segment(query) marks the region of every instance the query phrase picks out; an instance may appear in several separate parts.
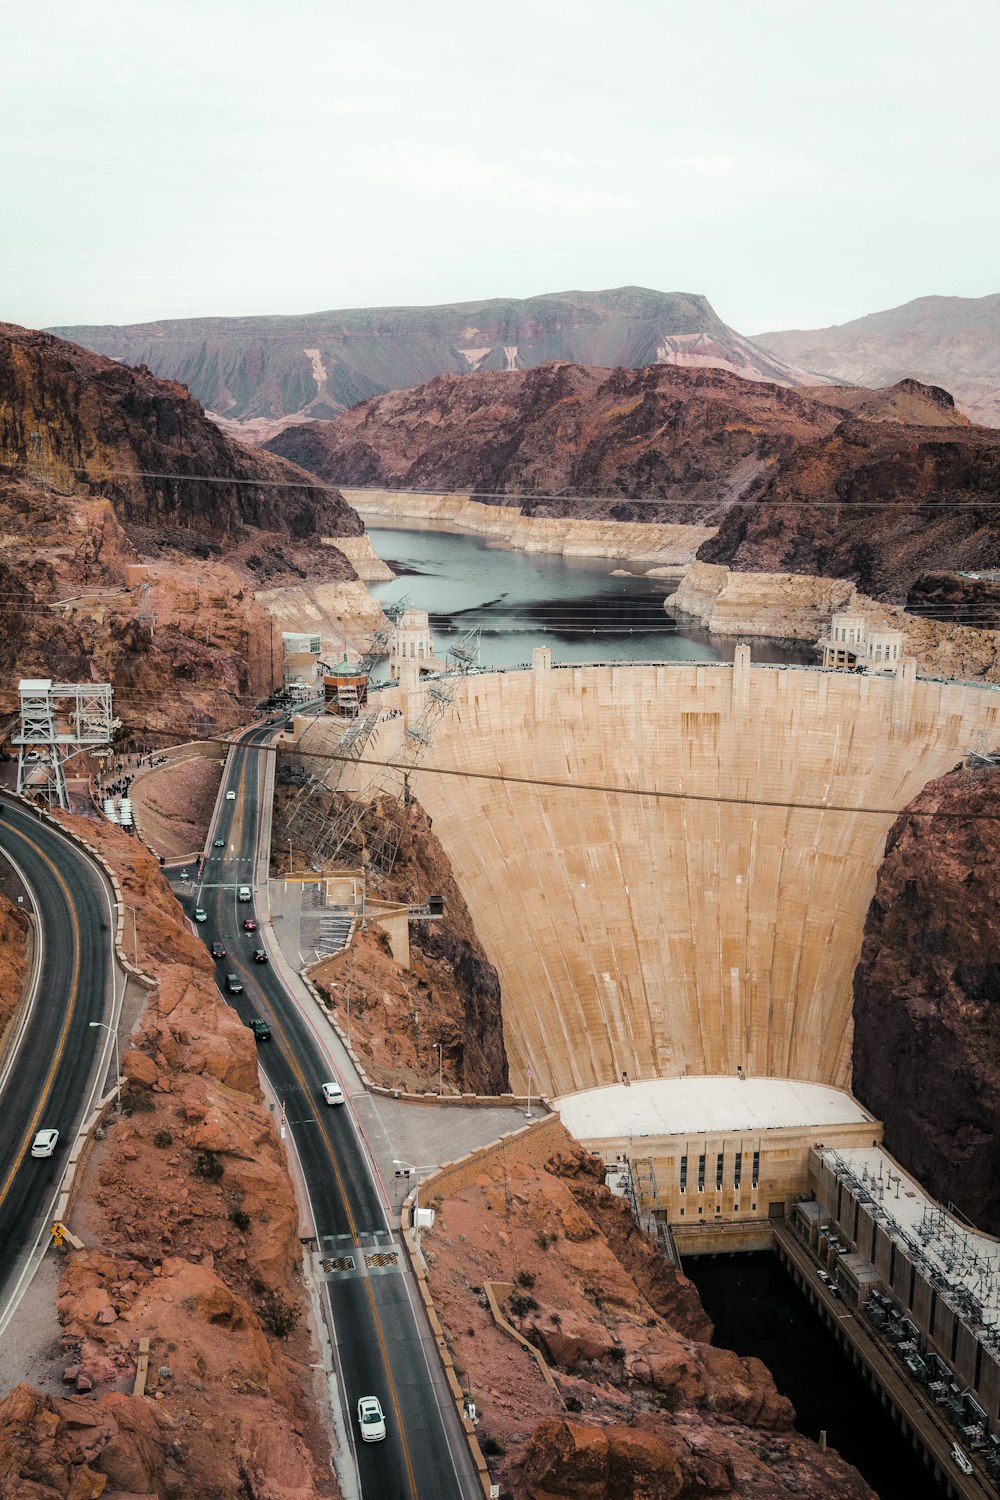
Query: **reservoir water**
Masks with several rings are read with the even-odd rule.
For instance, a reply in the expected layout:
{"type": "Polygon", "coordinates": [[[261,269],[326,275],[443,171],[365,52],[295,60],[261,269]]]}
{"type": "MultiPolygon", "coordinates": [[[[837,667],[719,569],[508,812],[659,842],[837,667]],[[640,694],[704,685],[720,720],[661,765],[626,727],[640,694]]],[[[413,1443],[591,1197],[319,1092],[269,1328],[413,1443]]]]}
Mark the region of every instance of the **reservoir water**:
{"type": "MultiPolygon", "coordinates": [[[[736,642],[674,621],[663,609],[664,598],[676,588],[676,580],[613,576],[616,561],[514,552],[489,546],[483,537],[464,533],[378,527],[373,521],[368,528],[375,552],[398,574],[394,582],[370,585],[370,591],[383,605],[406,598],[413,606],[427,611],[441,655],[471,630],[479,631],[479,662],[484,667],[513,666],[530,661],[533,647],[551,645],[555,662],[626,660],[731,660],[736,642]]],[[[754,661],[815,662],[815,653],[801,642],[753,641],[754,661]]]]}
{"type": "Polygon", "coordinates": [[[753,1254],[689,1257],[683,1267],[697,1288],[706,1312],[715,1325],[714,1343],[763,1360],[780,1390],[795,1406],[797,1431],[815,1440],[825,1428],[830,1446],[857,1468],[882,1500],[944,1500],[944,1494],[782,1267],[775,1255],[765,1252],[753,1254]]]}

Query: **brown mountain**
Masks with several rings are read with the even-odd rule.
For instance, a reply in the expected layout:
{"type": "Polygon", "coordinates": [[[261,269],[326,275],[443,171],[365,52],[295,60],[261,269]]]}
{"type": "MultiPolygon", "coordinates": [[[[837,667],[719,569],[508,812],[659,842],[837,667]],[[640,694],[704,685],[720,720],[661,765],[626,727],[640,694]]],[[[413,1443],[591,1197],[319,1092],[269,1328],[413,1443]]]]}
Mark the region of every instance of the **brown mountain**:
{"type": "Polygon", "coordinates": [[[854,1091],[885,1124],[886,1146],[942,1202],[954,1201],[985,1232],[1000,1235],[1000,923],[997,916],[1000,887],[1000,773],[982,770],[972,780],[963,768],[929,784],[892,827],[866,927],[862,955],[854,979],[854,1091]]]}
{"type": "Polygon", "coordinates": [[[942,385],[953,393],[961,409],[979,423],[1000,427],[1000,293],[978,298],[928,296],[839,325],[816,330],[794,330],[756,334],[753,342],[773,352],[777,357],[800,368],[821,372],[827,377],[875,387],[912,378],[924,383],[942,385]]]}
{"type": "MultiPolygon", "coordinates": [[[[332,423],[299,424],[280,433],[266,445],[336,485],[472,491],[480,498],[521,498],[521,511],[536,515],[561,514],[724,525],[711,559],[757,570],[782,569],[801,553],[803,571],[817,571],[818,559],[797,542],[792,546],[796,508],[759,515],[740,503],[766,495],[802,454],[818,451],[825,442],[838,454],[846,429],[858,434],[843,463],[867,443],[885,446],[891,435],[924,431],[943,443],[973,430],[945,393],[907,383],[883,392],[828,387],[797,391],[742,380],[724,371],[692,371],[661,367],[610,371],[555,363],[523,374],[442,377],[421,388],[373,399],[332,423]],[[754,528],[775,539],[772,554],[750,548],[746,533],[754,528]],[[603,496],[601,503],[533,496],[603,496]]],[[[816,483],[833,497],[838,459],[812,475],[804,458],[800,475],[802,499],[816,483]]],[[[863,535],[870,540],[871,513],[864,513],[863,535]]],[[[850,570],[858,565],[850,558],[840,564],[850,570]]]]}
{"type": "Polygon", "coordinates": [[[580,514],[706,522],[717,519],[779,455],[835,428],[841,414],[812,395],[738,377],[722,370],[689,371],[667,366],[612,370],[555,363],[527,372],[440,377],[424,386],[375,398],[333,422],[303,424],[285,429],[264,446],[333,483],[356,486],[474,491],[482,498],[524,496],[521,507],[526,514],[580,514]],[[531,498],[564,494],[571,496],[604,496],[608,504],[581,508],[575,501],[531,498]],[[616,497],[672,501],[670,507],[631,506],[613,503],[616,497]]]}
{"type": "Polygon", "coordinates": [[[638,367],[651,364],[725,368],[751,379],[798,385],[805,378],[725,325],[704,296],[629,287],[603,291],[574,291],[517,299],[500,298],[428,307],[397,307],[339,310],[292,316],[172,320],[126,326],[74,326],[50,331],[131,365],[148,365],[157,375],[183,383],[219,417],[257,421],[265,427],[288,415],[328,419],[375,394],[414,386],[441,374],[529,369],[554,359],[611,367],[638,367]]]}
{"type": "Polygon", "coordinates": [[[126,723],[157,728],[203,720],[225,728],[241,721],[249,704],[270,686],[273,667],[271,619],[254,595],[256,586],[322,573],[324,578],[354,578],[353,568],[335,547],[319,547],[319,536],[356,535],[363,529],[357,515],[336,492],[311,489],[311,478],[281,459],[245,448],[222,435],[187,391],[40,333],[0,324],[0,526],[5,540],[0,565],[0,707],[8,712],[19,675],[113,682],[118,712],[126,723]],[[144,563],[145,593],[129,570],[144,563]]]}
{"type": "Polygon", "coordinates": [[[701,546],[698,558],[753,572],[794,572],[849,579],[867,596],[903,604],[927,572],[1000,568],[1000,516],[995,505],[1000,482],[1000,435],[995,430],[969,426],[931,426],[925,422],[861,421],[851,414],[831,433],[797,449],[747,490],[744,504],[729,510],[716,535],[701,546]]]}
{"type": "Polygon", "coordinates": [[[57,489],[96,493],[111,500],[123,524],[181,544],[193,534],[231,544],[252,527],[298,539],[325,535],[357,535],[364,528],[342,497],[300,487],[306,478],[287,464],[224,437],[183,386],[158,380],[145,369],[133,370],[44,333],[0,324],[0,463],[57,489]]]}

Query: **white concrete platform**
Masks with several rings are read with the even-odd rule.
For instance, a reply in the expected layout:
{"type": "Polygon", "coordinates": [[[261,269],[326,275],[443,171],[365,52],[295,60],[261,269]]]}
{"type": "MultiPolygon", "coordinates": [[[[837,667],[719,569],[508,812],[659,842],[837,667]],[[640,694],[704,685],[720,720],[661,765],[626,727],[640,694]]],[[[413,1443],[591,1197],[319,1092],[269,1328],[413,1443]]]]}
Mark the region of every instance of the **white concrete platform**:
{"type": "Polygon", "coordinates": [[[741,1078],[730,1076],[689,1076],[612,1085],[565,1095],[553,1101],[566,1127],[581,1143],[626,1137],[714,1134],[737,1131],[753,1132],[784,1128],[805,1128],[862,1123],[873,1118],[849,1093],[825,1085],[779,1078],[741,1078]]]}

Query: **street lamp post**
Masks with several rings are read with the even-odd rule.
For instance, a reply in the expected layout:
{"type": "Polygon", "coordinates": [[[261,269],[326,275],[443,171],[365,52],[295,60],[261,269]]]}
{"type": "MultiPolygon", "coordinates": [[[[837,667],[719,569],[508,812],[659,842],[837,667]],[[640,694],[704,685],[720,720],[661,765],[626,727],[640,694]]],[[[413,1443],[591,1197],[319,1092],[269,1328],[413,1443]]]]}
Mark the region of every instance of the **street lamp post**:
{"type": "Polygon", "coordinates": [[[113,1027],[105,1023],[94,1021],[89,1022],[90,1028],[100,1028],[110,1030],[114,1036],[115,1056],[115,1066],[116,1070],[115,1079],[116,1088],[120,1085],[121,1073],[119,1055],[119,1047],[117,1027],[113,1027]]]}

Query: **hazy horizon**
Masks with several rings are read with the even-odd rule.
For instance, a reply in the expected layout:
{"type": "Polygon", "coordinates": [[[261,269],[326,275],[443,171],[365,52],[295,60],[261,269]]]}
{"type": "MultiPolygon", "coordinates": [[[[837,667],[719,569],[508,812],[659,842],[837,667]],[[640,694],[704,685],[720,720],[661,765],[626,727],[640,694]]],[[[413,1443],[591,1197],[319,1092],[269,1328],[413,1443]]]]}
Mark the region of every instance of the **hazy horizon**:
{"type": "Polygon", "coordinates": [[[6,16],[0,177],[15,229],[0,242],[0,318],[34,327],[293,314],[316,310],[430,305],[632,285],[704,294],[722,319],[743,333],[829,326],[929,295],[977,297],[995,293],[1000,196],[995,192],[998,107],[992,72],[1000,35],[1000,9],[981,0],[955,0],[942,39],[940,7],[889,0],[876,9],[851,0],[829,9],[771,0],[751,9],[730,0],[699,9],[666,0],[625,0],[612,17],[598,0],[509,0],[502,12],[438,0],[421,10],[389,0],[375,13],[307,0],[281,12],[270,0],[177,0],[169,16],[114,0],[53,4],[6,16]]]}

